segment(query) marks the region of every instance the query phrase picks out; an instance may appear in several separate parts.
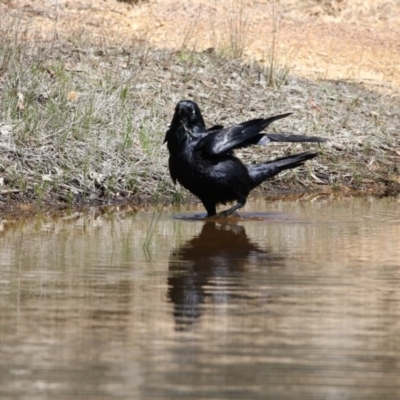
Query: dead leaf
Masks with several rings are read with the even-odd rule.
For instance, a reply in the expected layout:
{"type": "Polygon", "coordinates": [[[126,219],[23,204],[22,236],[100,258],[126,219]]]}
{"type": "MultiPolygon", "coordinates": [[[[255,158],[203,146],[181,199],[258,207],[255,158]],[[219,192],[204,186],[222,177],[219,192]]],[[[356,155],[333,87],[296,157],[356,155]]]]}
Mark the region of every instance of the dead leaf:
{"type": "Polygon", "coordinates": [[[311,177],[318,183],[322,184],[326,184],[327,183],[318,178],[315,174],[311,173],[310,172],[311,177]]]}
{"type": "Polygon", "coordinates": [[[212,82],[205,80],[201,80],[201,81],[206,87],[211,88],[212,88],[212,89],[216,87],[212,82]]]}
{"type": "Polygon", "coordinates": [[[18,111],[24,111],[25,109],[24,101],[24,97],[22,93],[18,92],[17,94],[18,100],[18,106],[17,104],[18,111]]]}
{"type": "Polygon", "coordinates": [[[79,93],[74,91],[71,91],[67,93],[67,97],[68,101],[73,102],[77,101],[78,97],[79,97],[79,93]]]}
{"type": "Polygon", "coordinates": [[[314,108],[320,111],[322,109],[320,105],[315,102],[312,98],[309,98],[309,102],[312,108],[314,108]]]}

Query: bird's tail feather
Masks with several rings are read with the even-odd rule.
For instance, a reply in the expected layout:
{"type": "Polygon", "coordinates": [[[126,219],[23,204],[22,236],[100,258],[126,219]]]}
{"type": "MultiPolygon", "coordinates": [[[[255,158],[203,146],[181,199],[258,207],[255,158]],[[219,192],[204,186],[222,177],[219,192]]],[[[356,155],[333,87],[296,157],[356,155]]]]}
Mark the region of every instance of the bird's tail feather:
{"type": "Polygon", "coordinates": [[[285,133],[271,134],[267,133],[269,134],[265,134],[257,144],[261,145],[270,143],[271,142],[288,142],[297,143],[302,142],[319,143],[326,142],[328,139],[316,136],[299,135],[297,134],[285,133]]]}
{"type": "Polygon", "coordinates": [[[318,155],[318,152],[310,151],[312,150],[284,157],[275,160],[260,164],[256,165],[248,165],[247,167],[250,175],[253,181],[253,187],[255,187],[267,179],[272,177],[284,170],[289,169],[295,168],[304,164],[305,161],[312,159],[318,155]]]}

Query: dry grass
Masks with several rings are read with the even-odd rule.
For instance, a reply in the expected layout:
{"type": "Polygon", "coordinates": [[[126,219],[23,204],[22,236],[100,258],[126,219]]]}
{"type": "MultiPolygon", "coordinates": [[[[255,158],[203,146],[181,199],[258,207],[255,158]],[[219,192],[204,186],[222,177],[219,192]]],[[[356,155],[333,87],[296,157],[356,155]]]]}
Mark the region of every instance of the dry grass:
{"type": "MultiPolygon", "coordinates": [[[[325,136],[332,142],[322,146],[320,157],[303,168],[283,174],[263,186],[264,191],[287,189],[330,192],[341,189],[379,193],[393,193],[399,190],[398,164],[400,153],[400,141],[398,131],[400,124],[399,99],[370,92],[358,85],[341,82],[312,82],[285,75],[285,84],[279,87],[271,81],[276,66],[249,65],[236,58],[243,45],[239,45],[226,55],[191,52],[183,49],[177,52],[152,50],[142,41],[125,48],[91,44],[82,36],[71,34],[67,41],[58,39],[56,34],[51,41],[39,39],[27,41],[16,20],[0,20],[0,204],[6,205],[15,202],[40,202],[52,204],[96,204],[126,200],[140,202],[183,201],[188,193],[172,186],[167,170],[167,151],[161,144],[176,102],[189,97],[199,103],[208,124],[222,123],[226,125],[251,118],[292,111],[295,115],[274,125],[273,130],[325,136]]],[[[301,151],[306,146],[285,144],[242,151],[241,156],[248,162],[264,161],[291,152],[301,151]]]]}
{"type": "Polygon", "coordinates": [[[300,2],[296,0],[280,0],[280,3],[293,14],[301,12],[310,15],[319,16],[327,20],[348,21],[358,21],[361,17],[374,23],[378,20],[387,19],[393,16],[394,9],[398,12],[400,6],[397,0],[376,0],[372,1],[358,0],[304,0],[300,2]]]}

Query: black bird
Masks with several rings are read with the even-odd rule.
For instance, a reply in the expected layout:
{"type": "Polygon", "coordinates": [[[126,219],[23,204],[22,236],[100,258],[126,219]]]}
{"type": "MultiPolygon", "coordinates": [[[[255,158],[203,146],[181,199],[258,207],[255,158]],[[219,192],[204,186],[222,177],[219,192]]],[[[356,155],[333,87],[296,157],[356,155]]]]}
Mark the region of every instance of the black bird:
{"type": "Polygon", "coordinates": [[[280,142],[325,142],[323,138],[311,136],[284,134],[272,134],[260,133],[274,121],[286,117],[292,113],[274,116],[264,119],[254,119],[227,128],[217,125],[207,130],[198,105],[194,101],[186,100],[178,103],[170,126],[166,133],[165,138],[170,155],[169,160],[169,168],[171,177],[174,183],[178,182],[201,200],[207,211],[209,217],[216,214],[216,205],[220,203],[224,204],[236,200],[237,204],[222,212],[220,216],[227,216],[244,206],[250,191],[267,179],[286,169],[298,167],[308,160],[316,157],[318,153],[314,151],[308,151],[259,164],[245,165],[233,154],[233,150],[254,145],[260,145],[275,141],[280,142]]]}

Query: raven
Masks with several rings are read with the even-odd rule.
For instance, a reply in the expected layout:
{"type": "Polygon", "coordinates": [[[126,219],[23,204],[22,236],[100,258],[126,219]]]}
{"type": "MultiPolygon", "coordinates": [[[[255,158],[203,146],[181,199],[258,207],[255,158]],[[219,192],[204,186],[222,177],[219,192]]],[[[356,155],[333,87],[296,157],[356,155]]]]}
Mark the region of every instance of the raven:
{"type": "Polygon", "coordinates": [[[323,138],[312,136],[284,134],[273,134],[259,133],[264,130],[274,121],[286,117],[292,113],[287,113],[270,117],[251,120],[226,128],[218,124],[207,130],[200,109],[194,101],[186,100],[179,102],[176,106],[171,124],[166,133],[164,143],[166,143],[169,151],[169,169],[171,177],[174,183],[178,182],[201,200],[209,216],[216,215],[216,204],[225,204],[236,200],[236,204],[218,215],[227,216],[244,206],[250,191],[267,179],[274,176],[283,170],[301,166],[304,162],[317,156],[317,151],[307,151],[259,164],[244,165],[238,158],[233,155],[233,150],[254,145],[260,145],[272,142],[325,142],[323,138]]]}

